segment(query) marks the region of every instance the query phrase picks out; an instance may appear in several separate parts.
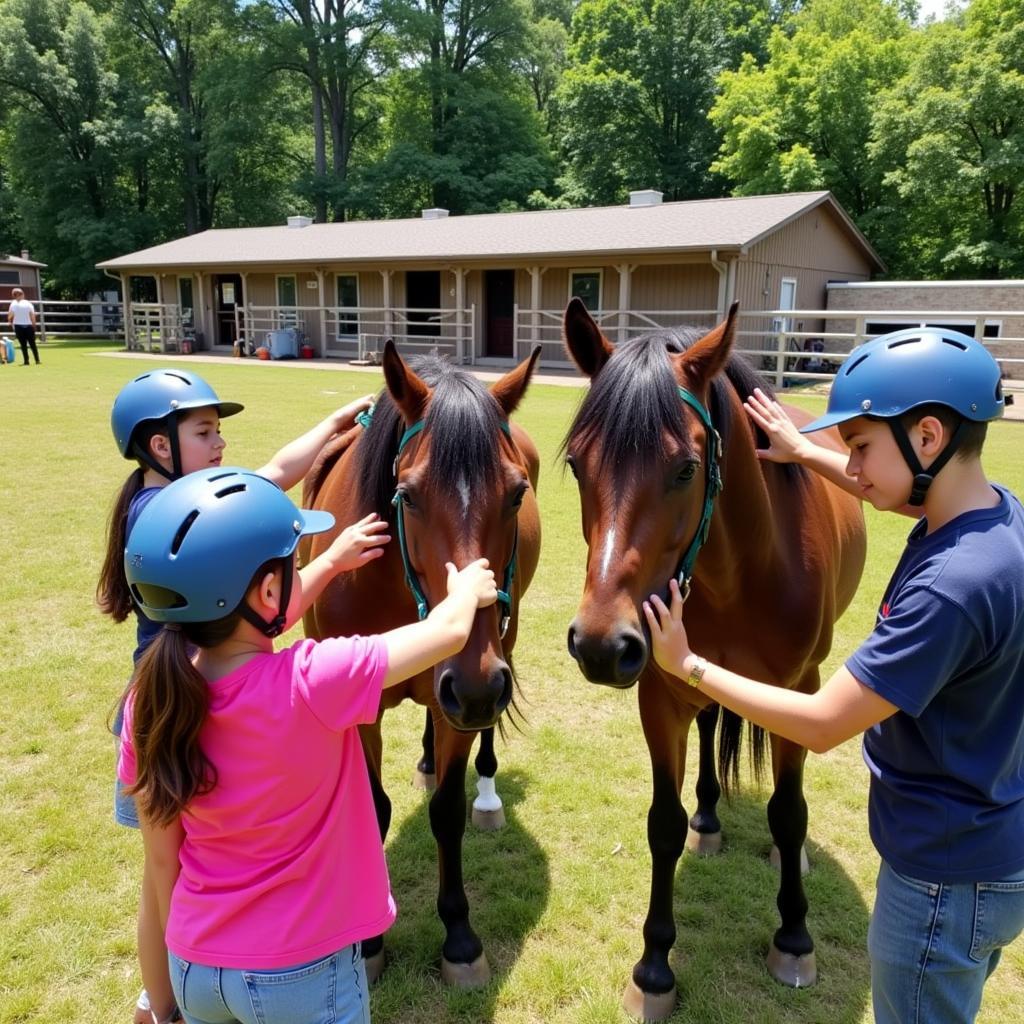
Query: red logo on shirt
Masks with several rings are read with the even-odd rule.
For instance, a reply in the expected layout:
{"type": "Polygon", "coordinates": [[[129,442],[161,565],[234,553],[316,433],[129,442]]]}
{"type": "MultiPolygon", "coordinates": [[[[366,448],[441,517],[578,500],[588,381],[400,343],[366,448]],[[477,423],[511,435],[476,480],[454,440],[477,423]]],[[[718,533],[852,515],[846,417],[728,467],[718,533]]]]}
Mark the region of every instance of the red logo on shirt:
{"type": "Polygon", "coordinates": [[[890,605],[886,600],[881,607],[881,614],[880,612],[882,618],[887,618],[890,612],[890,605]]]}

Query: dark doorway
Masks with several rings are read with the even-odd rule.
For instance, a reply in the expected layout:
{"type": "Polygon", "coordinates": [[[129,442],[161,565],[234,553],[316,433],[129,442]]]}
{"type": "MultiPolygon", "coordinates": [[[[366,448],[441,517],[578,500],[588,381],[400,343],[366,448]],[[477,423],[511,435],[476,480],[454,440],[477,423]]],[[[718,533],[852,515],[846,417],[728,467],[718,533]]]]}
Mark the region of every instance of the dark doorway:
{"type": "Polygon", "coordinates": [[[242,303],[242,283],[241,276],[237,274],[216,275],[214,287],[216,311],[216,345],[232,346],[236,338],[235,308],[242,303]]]}
{"type": "Polygon", "coordinates": [[[492,357],[512,357],[514,353],[514,324],[515,270],[490,270],[485,272],[485,355],[492,357]]]}
{"type": "Polygon", "coordinates": [[[413,335],[428,336],[440,336],[440,323],[437,317],[441,304],[440,271],[406,271],[406,307],[422,312],[409,312],[409,333],[413,335]]]}

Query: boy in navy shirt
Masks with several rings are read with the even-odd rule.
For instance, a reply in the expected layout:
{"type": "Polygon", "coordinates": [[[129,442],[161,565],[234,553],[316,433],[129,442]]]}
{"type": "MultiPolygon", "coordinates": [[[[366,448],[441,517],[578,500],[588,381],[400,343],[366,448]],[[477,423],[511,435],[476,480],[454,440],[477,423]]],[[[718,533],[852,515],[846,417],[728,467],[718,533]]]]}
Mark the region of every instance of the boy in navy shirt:
{"type": "Polygon", "coordinates": [[[836,425],[850,450],[849,460],[802,437],[779,406],[757,391],[746,410],[768,435],[772,446],[758,453],[764,460],[801,462],[882,510],[920,515],[882,601],[874,630],[816,695],[772,688],[709,664],[691,651],[682,620],[683,599],[673,582],[669,607],[656,595],[644,606],[657,663],[749,720],[820,753],[863,731],[863,756],[870,770],[869,821],[871,837],[882,858],[869,934],[874,1015],[878,1024],[953,1024],[975,1020],[986,979],[996,967],[1002,949],[1024,930],[1024,509],[1014,494],[986,480],[980,460],[987,422],[1004,413],[999,368],[982,344],[956,332],[915,328],[877,338],[854,351],[836,376],[825,415],[803,428],[803,434],[836,425]]]}

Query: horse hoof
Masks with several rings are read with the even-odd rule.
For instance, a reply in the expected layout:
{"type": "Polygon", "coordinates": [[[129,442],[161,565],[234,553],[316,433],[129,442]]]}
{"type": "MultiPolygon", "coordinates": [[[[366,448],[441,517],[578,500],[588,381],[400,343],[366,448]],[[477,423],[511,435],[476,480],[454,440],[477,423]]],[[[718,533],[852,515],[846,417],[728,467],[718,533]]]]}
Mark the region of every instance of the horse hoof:
{"type": "Polygon", "coordinates": [[[721,852],[722,844],[722,835],[721,831],[709,833],[701,833],[690,828],[687,833],[685,848],[692,853],[704,857],[717,855],[721,852]]]}
{"type": "MultiPolygon", "coordinates": [[[[771,849],[769,860],[772,867],[776,870],[781,870],[781,858],[780,851],[774,844],[771,849]]],[[[809,863],[805,847],[802,845],[800,855],[800,866],[801,876],[806,876],[809,871],[809,863]]]]}
{"type": "Polygon", "coordinates": [[[674,1011],[677,1001],[677,991],[675,987],[665,993],[645,993],[637,985],[631,977],[623,994],[622,1006],[628,1015],[643,1022],[657,1022],[667,1019],[674,1011]]]}
{"type": "Polygon", "coordinates": [[[497,810],[481,810],[473,806],[471,814],[471,820],[473,825],[480,831],[493,831],[505,827],[506,821],[503,809],[499,807],[497,810]]]}
{"type": "Polygon", "coordinates": [[[442,957],[441,966],[441,976],[444,983],[450,986],[462,989],[481,988],[491,980],[491,971],[485,954],[481,953],[479,957],[470,964],[454,963],[442,957]]]}
{"type": "Polygon", "coordinates": [[[412,779],[412,784],[414,788],[428,792],[433,792],[437,788],[436,773],[424,773],[417,768],[414,772],[412,779]]]}
{"type": "Polygon", "coordinates": [[[774,979],[784,985],[794,988],[804,988],[814,985],[817,979],[816,960],[814,952],[798,956],[783,952],[777,948],[773,942],[767,958],[768,971],[774,979]]]}
{"type": "Polygon", "coordinates": [[[373,984],[378,980],[383,972],[385,965],[385,953],[382,947],[378,952],[363,960],[368,984],[373,984]]]}

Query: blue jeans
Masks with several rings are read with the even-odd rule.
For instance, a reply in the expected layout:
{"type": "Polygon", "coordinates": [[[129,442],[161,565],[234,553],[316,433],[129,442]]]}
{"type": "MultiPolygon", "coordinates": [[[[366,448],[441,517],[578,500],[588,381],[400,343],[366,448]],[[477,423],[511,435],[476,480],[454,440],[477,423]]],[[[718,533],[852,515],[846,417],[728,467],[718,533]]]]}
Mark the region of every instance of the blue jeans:
{"type": "Polygon", "coordinates": [[[877,1024],[970,1024],[979,1010],[984,983],[997,965],[1003,948],[1024,931],[1024,871],[1003,880],[983,883],[941,884],[906,878],[883,861],[878,875],[876,900],[868,935],[874,1016],[877,1024]]]}
{"type": "Polygon", "coordinates": [[[172,953],[168,954],[173,991],[186,1024],[370,1024],[369,995],[360,943],[356,943],[320,960],[282,969],[255,970],[211,967],[183,960],[172,953]]]}

